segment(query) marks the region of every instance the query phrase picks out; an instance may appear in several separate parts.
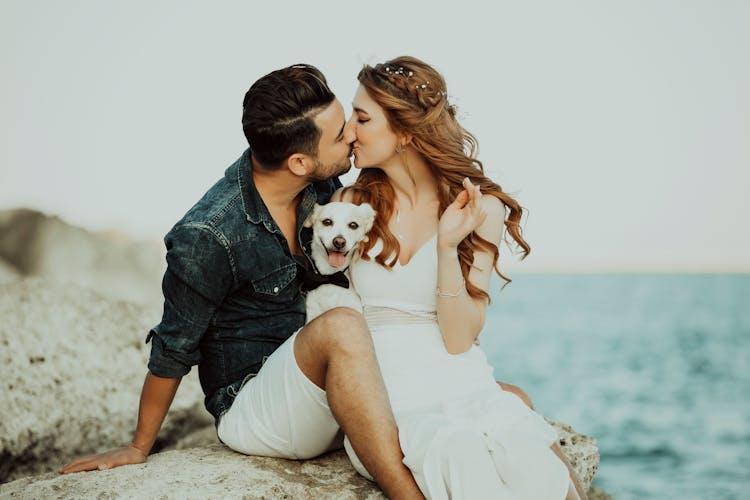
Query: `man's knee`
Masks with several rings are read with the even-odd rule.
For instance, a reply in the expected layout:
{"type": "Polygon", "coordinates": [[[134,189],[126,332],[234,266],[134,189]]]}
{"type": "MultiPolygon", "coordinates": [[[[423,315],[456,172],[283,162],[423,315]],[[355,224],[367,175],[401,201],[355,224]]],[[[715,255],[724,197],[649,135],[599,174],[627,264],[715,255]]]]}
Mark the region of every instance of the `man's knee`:
{"type": "Polygon", "coordinates": [[[300,334],[316,346],[318,350],[327,353],[341,349],[348,350],[370,350],[372,345],[371,338],[362,314],[350,308],[340,307],[325,312],[304,327],[300,334]]]}
{"type": "Polygon", "coordinates": [[[501,382],[498,381],[497,384],[504,390],[512,393],[518,396],[529,408],[534,409],[534,408],[529,396],[520,388],[514,385],[501,382]]]}
{"type": "Polygon", "coordinates": [[[370,356],[374,357],[374,349],[371,338],[364,319],[361,314],[350,308],[335,308],[320,315],[302,329],[297,335],[294,346],[294,353],[298,365],[305,375],[318,386],[325,389],[325,380],[328,366],[331,360],[347,355],[361,357],[370,356]]]}

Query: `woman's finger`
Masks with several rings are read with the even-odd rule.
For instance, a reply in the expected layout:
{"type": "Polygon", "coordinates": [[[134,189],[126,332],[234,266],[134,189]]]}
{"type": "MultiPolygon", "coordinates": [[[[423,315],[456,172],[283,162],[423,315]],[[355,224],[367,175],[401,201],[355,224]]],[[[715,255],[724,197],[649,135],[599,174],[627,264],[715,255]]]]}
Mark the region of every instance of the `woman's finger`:
{"type": "Polygon", "coordinates": [[[460,209],[464,208],[469,200],[470,196],[468,190],[464,190],[460,192],[456,198],[453,203],[456,207],[456,208],[460,209]]]}
{"type": "Polygon", "coordinates": [[[473,207],[473,208],[477,208],[479,205],[479,200],[480,202],[482,196],[480,186],[474,186],[473,191],[474,191],[474,195],[472,199],[473,207]]]}
{"type": "Polygon", "coordinates": [[[469,192],[469,204],[470,208],[475,209],[477,206],[478,199],[481,195],[481,192],[479,190],[479,186],[476,186],[466,177],[463,184],[465,189],[469,192]]]}

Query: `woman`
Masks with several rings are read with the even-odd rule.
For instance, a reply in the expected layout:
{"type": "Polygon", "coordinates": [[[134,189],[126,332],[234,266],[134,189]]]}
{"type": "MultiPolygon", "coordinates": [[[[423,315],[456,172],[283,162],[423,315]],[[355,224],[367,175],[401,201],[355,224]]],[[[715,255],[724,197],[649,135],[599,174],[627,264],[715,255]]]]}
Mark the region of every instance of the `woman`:
{"type": "MultiPolygon", "coordinates": [[[[351,267],[352,281],[361,298],[398,426],[404,460],[427,498],[516,498],[553,499],[585,497],[561,455],[549,447],[557,439],[554,430],[516,396],[498,388],[477,339],[485,318],[491,274],[496,267],[504,227],[526,255],[530,248],[520,233],[521,206],[484,175],[481,162],[474,158],[477,140],[457,123],[455,107],[449,104],[443,78],[436,70],[414,57],[400,57],[373,67],[365,66],[358,75],[360,85],[353,101],[353,117],[357,138],[352,147],[356,166],[362,170],[355,184],[336,194],[334,199],[372,204],[378,215],[361,260],[351,267]]],[[[358,471],[369,477],[347,442],[347,452],[358,471]]]]}

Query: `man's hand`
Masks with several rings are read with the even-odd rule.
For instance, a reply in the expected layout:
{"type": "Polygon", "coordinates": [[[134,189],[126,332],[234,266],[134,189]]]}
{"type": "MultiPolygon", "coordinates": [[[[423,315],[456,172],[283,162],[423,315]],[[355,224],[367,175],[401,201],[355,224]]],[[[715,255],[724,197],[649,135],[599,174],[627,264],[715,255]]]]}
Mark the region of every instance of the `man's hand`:
{"type": "Polygon", "coordinates": [[[141,395],[137,428],[133,441],[126,446],[106,452],[82,457],[64,466],[59,472],[63,474],[75,472],[95,470],[104,470],[123,465],[141,463],[145,462],[150,451],[182,378],[164,378],[156,376],[149,372],[145,379],[141,395]]]}
{"type": "Polygon", "coordinates": [[[77,459],[60,469],[59,473],[64,474],[85,471],[110,469],[118,466],[130,464],[136,464],[145,462],[147,458],[145,454],[133,445],[128,445],[123,447],[94,455],[88,455],[77,459]]]}

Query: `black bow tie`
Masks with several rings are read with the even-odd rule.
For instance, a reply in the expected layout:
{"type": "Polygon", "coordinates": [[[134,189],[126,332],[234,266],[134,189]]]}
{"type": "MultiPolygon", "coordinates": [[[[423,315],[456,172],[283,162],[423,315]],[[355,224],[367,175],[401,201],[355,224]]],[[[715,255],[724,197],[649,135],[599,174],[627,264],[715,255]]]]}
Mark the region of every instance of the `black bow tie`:
{"type": "Polygon", "coordinates": [[[343,270],[330,275],[322,275],[298,265],[298,271],[302,279],[302,289],[307,292],[315,289],[324,284],[331,284],[343,287],[349,289],[349,281],[343,270]]]}

